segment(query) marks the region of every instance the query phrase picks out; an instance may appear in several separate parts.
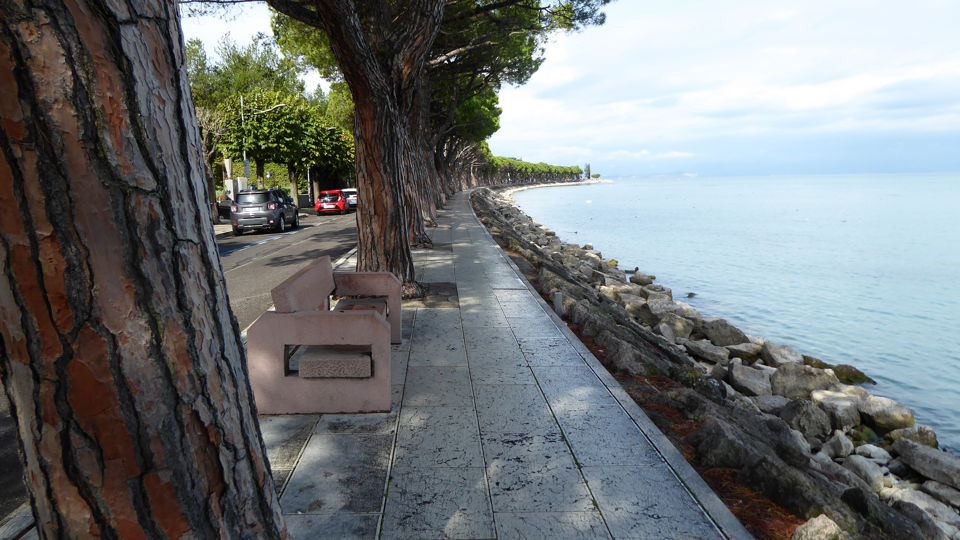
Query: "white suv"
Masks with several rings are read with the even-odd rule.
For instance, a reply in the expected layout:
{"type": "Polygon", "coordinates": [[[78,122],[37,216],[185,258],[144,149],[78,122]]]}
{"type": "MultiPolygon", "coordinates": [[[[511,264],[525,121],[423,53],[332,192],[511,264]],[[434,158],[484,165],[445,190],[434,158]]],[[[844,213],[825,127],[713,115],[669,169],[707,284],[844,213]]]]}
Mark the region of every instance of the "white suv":
{"type": "Polygon", "coordinates": [[[341,191],[350,204],[351,208],[356,209],[358,204],[358,193],[357,189],[353,188],[345,188],[340,190],[341,191]]]}

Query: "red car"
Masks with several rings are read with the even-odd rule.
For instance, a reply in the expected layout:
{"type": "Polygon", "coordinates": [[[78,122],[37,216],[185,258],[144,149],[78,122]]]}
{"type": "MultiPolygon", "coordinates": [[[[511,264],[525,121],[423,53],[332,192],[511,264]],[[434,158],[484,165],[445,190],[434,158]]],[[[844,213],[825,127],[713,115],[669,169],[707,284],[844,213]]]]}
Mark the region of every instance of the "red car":
{"type": "Polygon", "coordinates": [[[315,208],[318,216],[323,213],[338,212],[341,214],[347,214],[350,209],[350,204],[348,200],[341,190],[328,190],[320,193],[316,201],[315,208]]]}

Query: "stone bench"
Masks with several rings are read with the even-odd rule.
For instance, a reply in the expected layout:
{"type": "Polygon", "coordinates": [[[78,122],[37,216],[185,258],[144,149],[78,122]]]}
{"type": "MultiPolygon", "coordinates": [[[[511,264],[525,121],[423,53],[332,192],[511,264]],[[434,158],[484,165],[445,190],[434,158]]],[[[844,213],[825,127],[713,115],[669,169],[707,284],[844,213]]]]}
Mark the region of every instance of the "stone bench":
{"type": "Polygon", "coordinates": [[[297,414],[387,412],[391,407],[390,367],[391,343],[401,343],[401,283],[393,274],[384,272],[333,272],[329,257],[323,257],[312,262],[272,290],[275,311],[265,312],[247,331],[247,354],[250,379],[259,414],[297,414]],[[331,311],[330,295],[363,297],[341,299],[331,311]]]}

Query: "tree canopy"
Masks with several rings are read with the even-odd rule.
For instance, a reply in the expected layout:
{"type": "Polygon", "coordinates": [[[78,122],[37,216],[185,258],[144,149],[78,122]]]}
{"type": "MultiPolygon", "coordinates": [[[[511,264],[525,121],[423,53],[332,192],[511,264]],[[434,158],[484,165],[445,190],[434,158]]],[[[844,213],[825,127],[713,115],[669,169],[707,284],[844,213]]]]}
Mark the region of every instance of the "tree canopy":
{"type": "Polygon", "coordinates": [[[283,54],[274,40],[261,32],[247,45],[238,45],[227,34],[217,46],[216,52],[220,59],[217,63],[211,62],[200,40],[192,39],[186,43],[186,61],[191,84],[191,93],[196,106],[215,110],[219,104],[241,94],[248,94],[256,90],[271,90],[285,94],[300,95],[305,92],[304,83],[298,78],[306,72],[306,65],[298,58],[283,54]]]}

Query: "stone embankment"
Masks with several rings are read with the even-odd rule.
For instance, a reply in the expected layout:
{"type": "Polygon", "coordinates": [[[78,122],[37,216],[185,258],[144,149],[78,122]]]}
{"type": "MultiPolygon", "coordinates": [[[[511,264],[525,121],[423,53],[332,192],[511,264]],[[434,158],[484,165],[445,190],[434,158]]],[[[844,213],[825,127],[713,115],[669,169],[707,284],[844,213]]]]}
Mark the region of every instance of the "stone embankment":
{"type": "Polygon", "coordinates": [[[960,458],[937,449],[936,434],[928,427],[915,425],[911,409],[890,399],[876,396],[853,384],[871,381],[851,365],[831,366],[785,345],[745,334],[724,319],[704,316],[688,305],[674,299],[671,290],[640,271],[625,272],[590,245],[567,244],[514,207],[510,186],[480,189],[471,195],[475,211],[492,233],[538,268],[537,287],[552,300],[562,292],[562,314],[579,326],[579,333],[612,353],[601,360],[610,371],[642,376],[665,375],[686,386],[653,396],[658,404],[676,409],[702,425],[685,439],[695,448],[700,466],[737,469],[739,479],[808,522],[797,530],[793,538],[875,538],[960,540],[960,458]]]}

